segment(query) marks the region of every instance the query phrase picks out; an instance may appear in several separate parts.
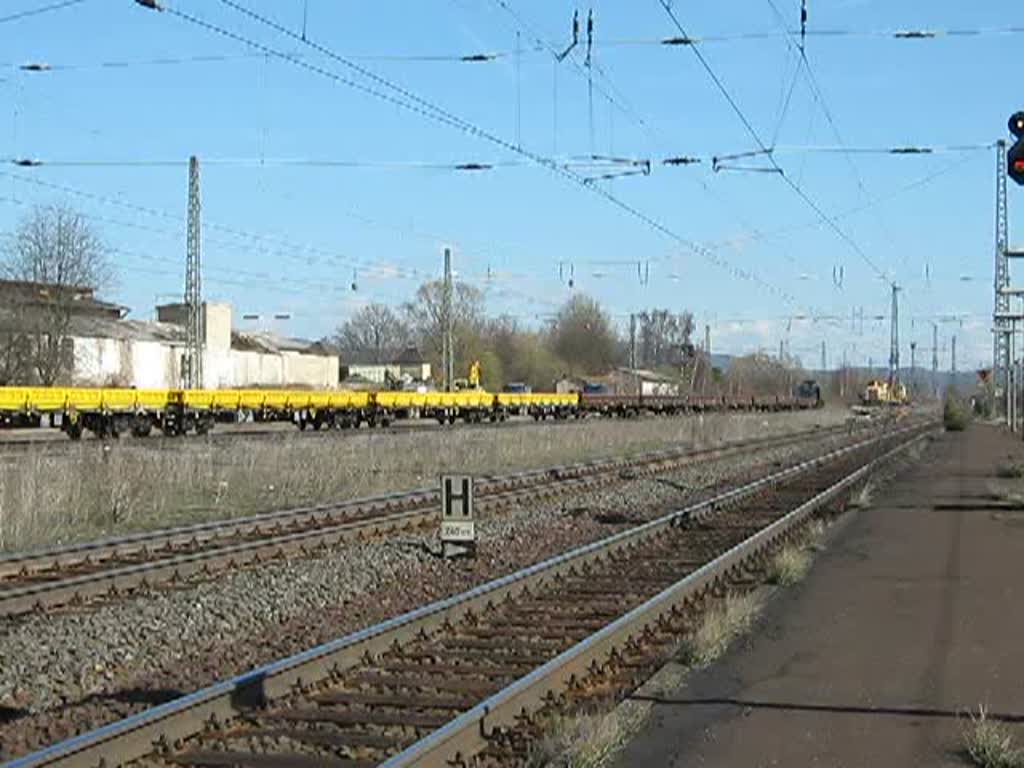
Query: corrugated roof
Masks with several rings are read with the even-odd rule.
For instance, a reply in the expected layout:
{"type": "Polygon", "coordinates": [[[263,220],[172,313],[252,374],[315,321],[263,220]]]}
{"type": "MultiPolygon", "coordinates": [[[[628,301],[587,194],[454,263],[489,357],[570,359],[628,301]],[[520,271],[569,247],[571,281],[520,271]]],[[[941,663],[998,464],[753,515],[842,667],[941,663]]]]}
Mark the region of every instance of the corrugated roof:
{"type": "Polygon", "coordinates": [[[325,354],[316,342],[307,340],[280,336],[272,333],[262,332],[257,333],[232,331],[231,338],[231,344],[233,349],[271,354],[282,352],[295,352],[324,355],[325,354]]]}
{"type": "MultiPolygon", "coordinates": [[[[82,338],[104,338],[125,340],[158,342],[174,345],[186,345],[186,327],[178,324],[147,320],[118,319],[101,315],[75,315],[71,317],[70,335],[82,338]]],[[[329,355],[319,343],[301,339],[283,337],[268,333],[247,333],[232,331],[231,342],[232,349],[270,354],[278,354],[284,352],[295,352],[325,356],[329,355]]],[[[0,329],[15,331],[25,331],[25,321],[22,313],[0,307],[0,329]]]]}
{"type": "Polygon", "coordinates": [[[76,316],[72,318],[71,333],[75,336],[90,338],[107,338],[142,341],[152,341],[173,344],[186,344],[186,330],[181,325],[151,321],[122,319],[118,320],[99,316],[76,316]]]}

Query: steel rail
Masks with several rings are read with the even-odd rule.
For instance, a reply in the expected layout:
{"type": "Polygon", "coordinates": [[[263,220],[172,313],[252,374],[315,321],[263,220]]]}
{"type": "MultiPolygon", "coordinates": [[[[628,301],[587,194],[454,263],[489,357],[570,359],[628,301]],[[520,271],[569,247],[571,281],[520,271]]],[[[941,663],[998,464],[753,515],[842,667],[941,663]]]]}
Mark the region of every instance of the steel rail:
{"type": "MultiPolygon", "coordinates": [[[[4,587],[3,580],[23,578],[35,573],[56,571],[113,560],[153,554],[156,550],[217,544],[218,540],[276,534],[288,536],[286,529],[325,527],[347,523],[352,516],[359,514],[378,514],[384,516],[394,512],[423,508],[438,503],[437,489],[423,488],[417,490],[379,495],[337,504],[324,504],[126,535],[65,546],[0,556],[0,615],[11,612],[3,610],[4,596],[11,591],[4,587]]],[[[680,463],[697,463],[765,447],[778,447],[817,437],[828,437],[841,433],[842,426],[824,429],[804,430],[786,435],[731,442],[698,451],[682,449],[643,453],[627,459],[601,460],[485,478],[477,493],[484,501],[490,496],[512,490],[554,485],[570,480],[658,465],[659,462],[680,463]]]]}
{"type": "MultiPolygon", "coordinates": [[[[98,451],[108,446],[163,450],[168,449],[176,450],[184,443],[189,446],[200,446],[246,439],[260,441],[278,439],[317,440],[342,440],[361,435],[395,435],[485,429],[511,429],[542,426],[547,427],[568,425],[577,419],[561,419],[538,422],[529,417],[520,417],[509,420],[494,422],[439,424],[432,420],[422,419],[416,420],[394,419],[406,425],[399,426],[312,430],[300,430],[293,424],[286,422],[267,422],[282,425],[278,428],[266,427],[220,431],[215,430],[203,435],[171,436],[156,434],[145,437],[125,436],[121,438],[84,437],[76,442],[57,434],[52,437],[4,435],[0,429],[0,458],[14,457],[33,450],[46,451],[54,454],[72,452],[76,449],[90,450],[94,445],[98,451]]],[[[51,430],[56,428],[40,427],[35,429],[51,430]]]]}
{"type": "MultiPolygon", "coordinates": [[[[202,524],[177,531],[174,541],[180,544],[214,543],[208,550],[164,555],[150,552],[154,559],[122,565],[115,565],[88,572],[50,580],[31,579],[27,584],[0,585],[0,616],[11,616],[62,605],[81,603],[91,598],[117,595],[132,590],[212,573],[217,568],[240,567],[297,552],[307,554],[315,549],[414,529],[435,520],[436,491],[392,496],[327,510],[322,519],[302,517],[303,529],[289,532],[280,525],[267,529],[263,515],[248,519],[242,528],[231,526],[231,536],[268,534],[267,538],[231,543],[218,543],[224,536],[198,537],[197,528],[208,530],[212,524],[202,524]],[[339,513],[353,517],[359,512],[367,513],[365,517],[335,519],[339,513]]],[[[495,512],[527,497],[552,496],[613,481],[615,471],[631,470],[633,477],[665,471],[672,465],[703,461],[735,451],[748,451],[765,443],[780,444],[805,438],[804,432],[779,438],[762,438],[754,445],[748,442],[720,446],[697,453],[655,452],[629,460],[610,460],[544,470],[531,470],[491,481],[478,505],[482,512],[495,512]]],[[[148,551],[136,536],[128,549],[122,545],[118,552],[121,558],[148,551]]],[[[90,562],[79,553],[79,559],[71,565],[90,562]]],[[[811,436],[822,435],[818,429],[811,436]]]]}
{"type": "MultiPolygon", "coordinates": [[[[323,440],[341,440],[360,435],[395,435],[450,431],[455,430],[512,429],[531,427],[559,427],[578,422],[582,418],[606,418],[607,414],[597,411],[581,411],[577,417],[553,418],[538,421],[529,416],[510,416],[506,421],[457,422],[453,424],[439,424],[432,419],[422,418],[416,419],[392,418],[391,425],[360,428],[309,430],[299,430],[294,423],[280,421],[264,423],[282,425],[278,428],[266,427],[212,431],[204,435],[172,436],[158,434],[142,437],[126,435],[121,438],[84,437],[77,442],[58,435],[51,437],[6,435],[0,428],[0,459],[14,457],[33,450],[57,455],[93,446],[98,450],[115,446],[161,450],[166,449],[177,450],[184,439],[188,445],[198,446],[248,439],[259,441],[278,439],[323,440]]],[[[654,412],[647,415],[659,418],[670,417],[685,418],[704,414],[725,413],[738,414],[796,413],[814,410],[809,408],[717,409],[697,410],[669,414],[654,412]]],[[[57,430],[49,427],[29,428],[20,429],[57,430]]]]}
{"type": "MultiPolygon", "coordinates": [[[[437,601],[378,624],[269,664],[10,762],[10,768],[45,766],[111,766],[132,761],[162,748],[172,748],[212,724],[226,722],[257,708],[385,652],[395,644],[413,640],[516,594],[532,589],[595,559],[640,543],[684,519],[701,519],[734,505],[762,490],[820,468],[863,448],[909,436],[901,449],[924,436],[934,426],[930,422],[892,430],[785,468],[644,524],[562,554],[447,599],[437,601]]],[[[499,712],[502,719],[546,678],[536,671],[470,711],[393,758],[408,761],[413,748],[418,755],[427,755],[439,749],[450,755],[453,744],[459,751],[468,732],[481,722],[493,725],[499,712]]],[[[878,457],[814,499],[819,505],[862,477],[884,458],[878,457]]],[[[620,619],[588,641],[591,652],[607,647],[624,627],[620,619]]],[[[699,571],[701,580],[734,562],[742,550],[734,549],[699,571]]],[[[772,539],[796,519],[791,511],[785,525],[772,524],[751,540],[758,542],[772,539]]],[[[580,651],[577,647],[570,656],[557,657],[567,661],[578,658],[580,651]]],[[[809,515],[810,501],[794,511],[809,515]]],[[[653,605],[666,603],[664,592],[653,605]]],[[[540,668],[554,674],[550,664],[540,668]]]]}
{"type": "Polygon", "coordinates": [[[526,713],[537,711],[550,702],[551,696],[564,692],[573,680],[583,677],[593,664],[599,663],[656,624],[661,619],[730,574],[738,572],[743,563],[772,548],[812,514],[861,480],[880,464],[927,436],[920,435],[888,451],[840,480],[764,528],[527,675],[519,679],[381,764],[381,768],[405,768],[409,766],[448,768],[453,765],[464,765],[466,759],[488,747],[488,733],[500,728],[514,728],[526,713]]]}

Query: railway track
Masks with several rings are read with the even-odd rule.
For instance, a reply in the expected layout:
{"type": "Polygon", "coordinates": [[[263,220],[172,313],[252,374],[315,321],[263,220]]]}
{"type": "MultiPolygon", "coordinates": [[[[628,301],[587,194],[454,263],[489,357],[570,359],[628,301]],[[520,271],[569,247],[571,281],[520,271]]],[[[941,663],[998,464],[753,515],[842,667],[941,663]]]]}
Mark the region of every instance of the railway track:
{"type": "MultiPolygon", "coordinates": [[[[161,530],[0,557],[0,618],[83,603],[93,599],[242,566],[292,554],[307,554],[322,547],[373,536],[394,534],[436,523],[438,492],[432,488],[330,505],[322,505],[161,530]]],[[[549,498],[638,477],[654,475],[690,464],[844,434],[844,426],[725,444],[700,451],[673,450],[648,453],[631,458],[592,462],[480,479],[477,489],[478,510],[490,515],[528,500],[549,498]]]]}
{"type": "MultiPolygon", "coordinates": [[[[395,435],[456,430],[511,429],[527,427],[539,423],[528,417],[513,417],[505,421],[474,423],[460,422],[442,425],[428,420],[408,421],[399,426],[338,430],[299,430],[293,425],[288,425],[280,422],[262,427],[235,428],[228,431],[214,431],[201,436],[192,435],[187,438],[157,434],[139,438],[128,435],[117,439],[87,437],[73,442],[60,432],[46,428],[53,436],[11,436],[0,433],[0,456],[16,456],[31,452],[37,452],[52,455],[70,454],[83,449],[119,446],[157,450],[178,450],[184,444],[190,446],[217,445],[244,440],[269,440],[290,439],[316,441],[343,440],[356,434],[395,435]]],[[[577,419],[553,419],[541,422],[545,427],[560,426],[572,423],[577,419]]]]}
{"type": "Polygon", "coordinates": [[[138,764],[166,766],[389,766],[467,766],[473,764],[521,764],[529,753],[529,734],[537,728],[543,709],[634,686],[693,627],[694,615],[709,595],[753,570],[815,514],[842,501],[878,467],[929,433],[935,423],[918,423],[869,437],[762,477],[666,516],[296,655],[272,663],[12,762],[12,768],[138,764]]]}

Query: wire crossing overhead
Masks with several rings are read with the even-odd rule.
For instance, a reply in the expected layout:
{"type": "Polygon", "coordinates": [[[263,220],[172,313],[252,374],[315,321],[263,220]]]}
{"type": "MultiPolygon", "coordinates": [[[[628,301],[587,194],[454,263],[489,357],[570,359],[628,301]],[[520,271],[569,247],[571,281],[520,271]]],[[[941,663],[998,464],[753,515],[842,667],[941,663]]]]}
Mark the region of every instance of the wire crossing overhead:
{"type": "MultiPolygon", "coordinates": [[[[214,240],[208,236],[211,230],[244,241],[247,254],[255,252],[282,256],[308,267],[320,262],[352,269],[373,280],[413,280],[421,282],[434,279],[435,275],[431,272],[399,264],[358,259],[312,244],[295,242],[279,236],[253,232],[207,220],[203,223],[207,244],[217,245],[219,249],[236,249],[240,247],[238,241],[214,240]]],[[[137,203],[31,177],[0,170],[0,177],[77,197],[103,205],[113,206],[175,223],[180,221],[180,214],[141,205],[137,203]]],[[[180,237],[180,231],[150,226],[136,221],[124,221],[89,213],[86,218],[100,222],[166,236],[180,237]]],[[[533,291],[502,287],[495,293],[535,306],[556,307],[558,302],[543,298],[533,291]]],[[[297,286],[317,287],[323,293],[324,284],[298,280],[291,276],[274,278],[275,284],[282,282],[297,286]]],[[[526,278],[515,273],[504,272],[488,277],[489,281],[501,280],[506,282],[526,278]]],[[[232,267],[232,274],[246,274],[254,278],[266,280],[271,276],[261,273],[246,273],[232,267]]],[[[0,201],[20,205],[25,201],[0,197],[0,201]]],[[[438,234],[422,235],[432,242],[444,238],[438,234]]],[[[463,274],[462,280],[466,282],[482,282],[463,274]]],[[[147,259],[151,257],[121,251],[127,255],[147,259]]],[[[236,285],[252,285],[244,282],[230,282],[236,285]]],[[[216,281],[225,285],[230,283],[223,279],[216,281]]],[[[180,265],[180,258],[172,262],[180,265]]]]}
{"type": "MultiPolygon", "coordinates": [[[[831,218],[821,208],[798,184],[787,175],[772,155],[772,150],[767,147],[761,137],[721,79],[704,56],[698,46],[692,45],[690,48],[706,72],[728,103],[758,147],[768,160],[772,167],[784,181],[840,239],[844,241],[880,278],[889,281],[888,273],[877,265],[859,245],[831,218]]],[[[686,36],[686,32],[673,9],[671,0],[658,0],[681,35],[686,36]]]]}
{"type": "MultiPolygon", "coordinates": [[[[650,176],[655,165],[668,167],[707,164],[714,172],[731,171],[780,173],[780,169],[773,167],[731,165],[731,161],[788,154],[856,154],[898,158],[989,151],[994,147],[994,142],[937,146],[918,145],[863,147],[816,145],[812,146],[780,145],[769,149],[701,155],[684,154],[652,159],[626,156],[591,155],[549,158],[560,168],[581,171],[582,176],[594,180],[635,175],[650,176]]],[[[511,168],[533,167],[538,163],[528,159],[487,159],[446,162],[427,160],[388,160],[324,158],[215,157],[203,157],[204,166],[235,167],[292,167],[400,170],[446,170],[460,172],[480,172],[511,168]]],[[[184,167],[188,161],[177,159],[145,158],[104,159],[20,157],[0,158],[0,163],[26,168],[45,167],[184,167]]]]}
{"type": "Polygon", "coordinates": [[[797,304],[795,296],[746,269],[736,266],[719,254],[682,236],[664,224],[579,174],[561,166],[553,159],[519,146],[469,122],[441,107],[343,57],[310,39],[306,39],[279,24],[229,0],[220,0],[223,4],[301,44],[307,46],[372,81],[375,85],[369,85],[308,62],[282,50],[264,44],[215,24],[167,6],[160,9],[184,21],[294,65],[309,72],[347,86],[373,97],[459,130],[525,158],[590,191],[647,225],[651,229],[736,277],[753,283],[789,304],[797,304]]]}
{"type": "MultiPolygon", "coordinates": [[[[592,49],[658,46],[667,48],[692,45],[783,39],[788,36],[812,38],[888,38],[898,40],[936,40],[949,38],[1002,36],[1024,34],[1024,27],[969,29],[925,29],[885,30],[799,29],[688,37],[677,36],[665,38],[639,39],[593,38],[592,49]]],[[[409,53],[387,52],[346,54],[346,58],[358,61],[425,63],[494,63],[520,56],[552,53],[551,48],[539,38],[520,49],[499,50],[409,53]]],[[[259,54],[212,54],[193,56],[63,63],[30,62],[6,65],[29,71],[70,71],[101,68],[128,68],[138,66],[219,63],[251,59],[259,54]]],[[[69,0],[46,7],[0,18],[2,23],[85,2],[87,0],[69,0]]],[[[494,0],[520,23],[523,17],[505,2],[494,0]]],[[[562,60],[574,49],[571,45],[567,50],[553,52],[556,59],[562,60]]],[[[539,37],[523,22],[522,26],[532,37],[539,37]]],[[[154,5],[143,2],[144,7],[156,9],[154,5]]]]}

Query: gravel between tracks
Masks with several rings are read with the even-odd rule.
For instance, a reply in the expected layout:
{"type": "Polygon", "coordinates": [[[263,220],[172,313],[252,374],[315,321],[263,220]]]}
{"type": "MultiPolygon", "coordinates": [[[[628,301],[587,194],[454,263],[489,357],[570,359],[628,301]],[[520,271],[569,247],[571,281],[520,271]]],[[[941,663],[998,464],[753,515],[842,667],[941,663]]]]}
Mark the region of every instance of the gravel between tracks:
{"type": "Polygon", "coordinates": [[[478,556],[475,561],[447,562],[431,554],[440,548],[435,535],[407,535],[399,539],[344,546],[314,558],[289,560],[226,574],[214,581],[138,595],[91,611],[35,617],[0,627],[0,757],[10,757],[86,730],[265,662],[330,639],[609,534],[700,498],[721,485],[777,462],[819,455],[834,438],[807,445],[764,450],[753,456],[718,461],[665,474],[655,479],[636,479],[545,504],[529,505],[480,523],[478,556]]]}
{"type": "Polygon", "coordinates": [[[164,441],[128,440],[105,449],[94,442],[74,444],[57,456],[32,451],[0,462],[0,550],[13,551],[64,544],[151,529],[228,518],[309,504],[329,503],[378,493],[415,489],[434,482],[442,472],[505,473],[685,445],[697,446],[836,423],[847,416],[837,408],[791,413],[717,413],[666,418],[608,419],[592,418],[503,429],[491,425],[393,433],[364,430],[342,434],[321,434],[321,440],[285,433],[278,439],[237,439],[227,445],[206,440],[164,441]]]}

